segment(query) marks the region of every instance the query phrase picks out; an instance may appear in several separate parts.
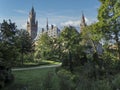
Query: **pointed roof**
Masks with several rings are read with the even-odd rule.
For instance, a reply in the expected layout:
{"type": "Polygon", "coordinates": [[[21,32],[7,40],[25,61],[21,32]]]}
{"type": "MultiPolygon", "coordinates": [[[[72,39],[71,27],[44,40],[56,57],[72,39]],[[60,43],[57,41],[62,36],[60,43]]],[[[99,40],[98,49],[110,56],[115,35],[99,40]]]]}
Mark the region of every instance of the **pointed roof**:
{"type": "Polygon", "coordinates": [[[30,12],[33,16],[35,13],[35,11],[33,5],[30,12]]]}
{"type": "Polygon", "coordinates": [[[83,25],[86,26],[86,23],[84,13],[82,12],[81,24],[79,25],[83,25]]]}
{"type": "Polygon", "coordinates": [[[85,19],[83,11],[82,13],[82,18],[81,23],[85,23],[85,19]]]}
{"type": "Polygon", "coordinates": [[[34,7],[32,6],[31,12],[34,12],[34,7]]]}
{"type": "Polygon", "coordinates": [[[48,17],[47,20],[46,25],[47,31],[48,29],[48,17]]]}

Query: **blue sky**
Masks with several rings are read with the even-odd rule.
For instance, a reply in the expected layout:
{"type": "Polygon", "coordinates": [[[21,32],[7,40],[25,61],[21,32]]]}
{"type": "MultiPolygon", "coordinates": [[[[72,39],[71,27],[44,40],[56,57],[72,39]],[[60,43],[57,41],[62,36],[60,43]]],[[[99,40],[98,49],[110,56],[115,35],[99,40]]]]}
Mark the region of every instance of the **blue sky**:
{"type": "Polygon", "coordinates": [[[24,28],[25,30],[26,26],[26,22],[28,18],[30,10],[31,10],[32,6],[34,6],[36,13],[37,16],[36,17],[38,21],[39,25],[39,29],[40,29],[46,26],[46,18],[48,18],[49,24],[53,24],[56,25],[61,28],[62,27],[66,25],[72,25],[76,27],[80,27],[79,26],[80,21],[81,17],[82,10],[84,13],[86,18],[86,22],[89,24],[96,21],[97,19],[97,9],[99,8],[100,4],[101,3],[97,0],[0,0],[0,21],[1,23],[3,19],[7,19],[6,20],[10,19],[14,22],[15,22],[19,29],[24,28]]]}

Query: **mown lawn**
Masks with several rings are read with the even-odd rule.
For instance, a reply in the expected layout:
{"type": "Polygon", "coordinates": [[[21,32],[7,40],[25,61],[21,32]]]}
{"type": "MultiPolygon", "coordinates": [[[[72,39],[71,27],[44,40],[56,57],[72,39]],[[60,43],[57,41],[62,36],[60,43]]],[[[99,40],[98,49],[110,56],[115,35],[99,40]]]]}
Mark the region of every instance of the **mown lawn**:
{"type": "Polygon", "coordinates": [[[25,62],[22,66],[20,65],[12,67],[14,68],[23,68],[32,67],[45,65],[55,65],[60,64],[60,62],[48,60],[42,60],[38,62],[25,62]]]}
{"type": "Polygon", "coordinates": [[[2,89],[5,90],[60,90],[58,89],[59,87],[59,80],[56,74],[55,73],[55,68],[47,68],[43,69],[37,69],[33,70],[19,71],[14,71],[13,73],[15,77],[15,79],[14,83],[10,85],[6,88],[2,89]]]}

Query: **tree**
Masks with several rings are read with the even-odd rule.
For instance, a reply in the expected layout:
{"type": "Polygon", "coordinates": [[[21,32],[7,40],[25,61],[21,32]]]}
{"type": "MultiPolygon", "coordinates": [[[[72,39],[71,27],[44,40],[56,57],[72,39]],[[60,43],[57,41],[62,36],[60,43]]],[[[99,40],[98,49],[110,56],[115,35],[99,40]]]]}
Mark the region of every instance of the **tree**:
{"type": "Polygon", "coordinates": [[[33,52],[34,50],[33,44],[34,45],[31,38],[30,38],[29,34],[26,30],[20,29],[22,30],[19,30],[17,34],[19,35],[15,38],[18,38],[16,40],[16,44],[15,44],[17,48],[18,49],[20,54],[21,54],[21,63],[23,66],[24,60],[24,54],[28,54],[33,52]]]}
{"type": "Polygon", "coordinates": [[[11,72],[11,68],[13,64],[16,59],[17,55],[18,54],[16,49],[15,44],[16,33],[17,31],[15,23],[12,23],[10,19],[9,22],[8,22],[4,20],[2,24],[1,23],[0,34],[0,88],[5,86],[6,85],[14,79],[12,74],[11,72]]]}
{"type": "Polygon", "coordinates": [[[83,31],[85,31],[81,33],[82,37],[82,43],[81,44],[85,46],[86,49],[85,50],[92,54],[93,53],[98,53],[96,54],[100,53],[98,51],[98,46],[101,42],[102,38],[102,33],[100,27],[98,23],[94,23],[90,25],[85,27],[84,27],[83,31]]]}
{"type": "MultiPolygon", "coordinates": [[[[62,50],[63,48],[62,52],[63,50],[63,63],[62,61],[63,66],[69,66],[69,67],[72,72],[73,66],[73,61],[75,63],[78,59],[79,61],[79,57],[80,53],[78,50],[81,50],[79,49],[80,45],[80,36],[76,29],[74,27],[70,26],[71,27],[65,27],[61,33],[60,37],[62,45],[62,50]],[[69,58],[64,58],[67,57],[69,58]]],[[[78,61],[77,63],[79,63],[78,61]]]]}
{"type": "Polygon", "coordinates": [[[53,46],[52,43],[53,45],[52,40],[46,33],[41,35],[40,35],[39,39],[38,37],[36,48],[35,47],[36,53],[35,54],[37,55],[35,55],[39,60],[41,58],[43,61],[44,59],[47,60],[51,59],[53,53],[52,52],[53,47],[51,46],[53,46]]]}
{"type": "Polygon", "coordinates": [[[99,25],[101,26],[101,30],[104,37],[104,42],[108,45],[107,49],[110,49],[109,45],[110,47],[110,45],[115,46],[116,46],[115,52],[117,53],[116,57],[118,57],[120,61],[120,4],[119,0],[100,0],[101,4],[100,9],[99,7],[98,15],[99,25]]]}
{"type": "Polygon", "coordinates": [[[7,65],[5,66],[10,66],[11,67],[16,58],[18,53],[17,52],[15,44],[16,33],[17,31],[15,23],[12,23],[10,19],[9,22],[8,22],[4,20],[2,24],[1,25],[0,36],[1,34],[0,38],[0,42],[1,48],[0,46],[0,51],[2,55],[1,54],[2,62],[3,62],[7,65]]]}

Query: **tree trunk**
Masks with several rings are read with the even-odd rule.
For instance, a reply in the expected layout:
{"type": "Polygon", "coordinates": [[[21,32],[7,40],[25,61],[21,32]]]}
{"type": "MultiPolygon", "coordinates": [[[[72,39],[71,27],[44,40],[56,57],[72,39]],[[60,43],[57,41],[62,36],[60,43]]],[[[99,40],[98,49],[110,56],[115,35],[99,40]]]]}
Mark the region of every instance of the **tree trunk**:
{"type": "Polygon", "coordinates": [[[72,56],[70,50],[69,52],[69,68],[72,73],[73,71],[73,66],[72,63],[73,65],[72,60],[72,56]]]}
{"type": "Polygon", "coordinates": [[[22,50],[21,55],[21,63],[22,67],[24,63],[24,57],[23,59],[24,55],[22,50]]]}

